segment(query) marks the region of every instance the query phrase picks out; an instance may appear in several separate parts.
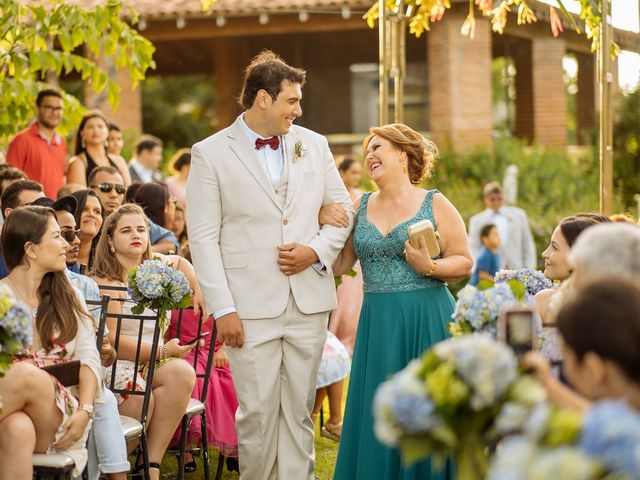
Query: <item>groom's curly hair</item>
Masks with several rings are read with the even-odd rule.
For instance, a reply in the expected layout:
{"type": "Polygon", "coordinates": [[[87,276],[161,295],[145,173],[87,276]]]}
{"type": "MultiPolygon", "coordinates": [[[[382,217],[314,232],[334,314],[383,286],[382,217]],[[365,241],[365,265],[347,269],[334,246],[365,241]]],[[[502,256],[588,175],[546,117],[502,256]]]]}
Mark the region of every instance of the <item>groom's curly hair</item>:
{"type": "Polygon", "coordinates": [[[276,54],[269,50],[264,50],[252,59],[251,63],[246,67],[242,91],[239,100],[240,105],[246,110],[251,108],[259,90],[265,90],[272,98],[275,101],[282,88],[282,83],[286,81],[303,85],[306,77],[306,71],[299,68],[291,67],[276,54]]]}

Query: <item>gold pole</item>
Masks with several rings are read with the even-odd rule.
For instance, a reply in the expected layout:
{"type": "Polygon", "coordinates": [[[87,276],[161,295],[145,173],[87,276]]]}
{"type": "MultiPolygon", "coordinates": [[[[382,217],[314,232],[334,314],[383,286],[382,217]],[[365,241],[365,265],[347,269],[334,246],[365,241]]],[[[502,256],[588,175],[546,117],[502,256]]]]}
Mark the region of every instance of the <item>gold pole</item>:
{"type": "Polygon", "coordinates": [[[387,12],[385,0],[378,0],[379,12],[379,117],[380,125],[388,124],[388,95],[387,40],[387,12]]]}
{"type": "Polygon", "coordinates": [[[600,178],[600,213],[607,216],[612,214],[613,166],[612,131],[613,116],[612,112],[613,106],[612,91],[613,75],[612,71],[611,48],[612,31],[611,20],[611,9],[610,0],[601,0],[601,20],[598,59],[599,63],[598,73],[599,87],[599,108],[600,112],[599,125],[599,156],[600,178]]]}

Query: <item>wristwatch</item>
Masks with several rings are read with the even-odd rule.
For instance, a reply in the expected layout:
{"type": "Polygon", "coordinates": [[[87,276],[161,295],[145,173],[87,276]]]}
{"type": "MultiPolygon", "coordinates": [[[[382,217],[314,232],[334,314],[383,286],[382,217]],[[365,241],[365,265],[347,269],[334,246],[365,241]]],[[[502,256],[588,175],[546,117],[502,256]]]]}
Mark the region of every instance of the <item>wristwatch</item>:
{"type": "Polygon", "coordinates": [[[89,404],[80,404],[78,408],[79,411],[84,411],[88,414],[89,418],[89,419],[93,419],[94,413],[94,406],[89,404]]]}

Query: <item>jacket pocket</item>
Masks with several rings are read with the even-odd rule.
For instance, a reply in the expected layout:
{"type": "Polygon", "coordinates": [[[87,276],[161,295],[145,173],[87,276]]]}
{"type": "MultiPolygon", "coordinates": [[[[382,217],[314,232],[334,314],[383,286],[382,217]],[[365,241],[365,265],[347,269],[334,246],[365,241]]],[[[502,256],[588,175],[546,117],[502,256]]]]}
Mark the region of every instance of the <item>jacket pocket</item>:
{"type": "Polygon", "coordinates": [[[228,255],[222,255],[222,259],[223,265],[225,269],[236,269],[243,268],[247,267],[248,263],[248,254],[230,254],[228,255]]]}

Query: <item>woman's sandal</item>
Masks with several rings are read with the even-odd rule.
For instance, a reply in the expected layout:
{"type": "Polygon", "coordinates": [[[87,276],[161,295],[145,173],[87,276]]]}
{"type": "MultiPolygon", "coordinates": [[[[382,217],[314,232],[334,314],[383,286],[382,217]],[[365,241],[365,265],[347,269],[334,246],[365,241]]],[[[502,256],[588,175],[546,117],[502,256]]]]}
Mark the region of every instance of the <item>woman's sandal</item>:
{"type": "MultiPolygon", "coordinates": [[[[143,472],[144,470],[144,465],[143,463],[136,466],[130,478],[135,480],[136,479],[144,479],[145,477],[143,472]]],[[[160,464],[155,462],[149,462],[149,468],[155,468],[159,470],[160,470],[160,464]]]]}
{"type": "Polygon", "coordinates": [[[325,423],[320,432],[321,436],[339,442],[341,438],[342,422],[337,423],[328,423],[330,422],[325,423]]]}

